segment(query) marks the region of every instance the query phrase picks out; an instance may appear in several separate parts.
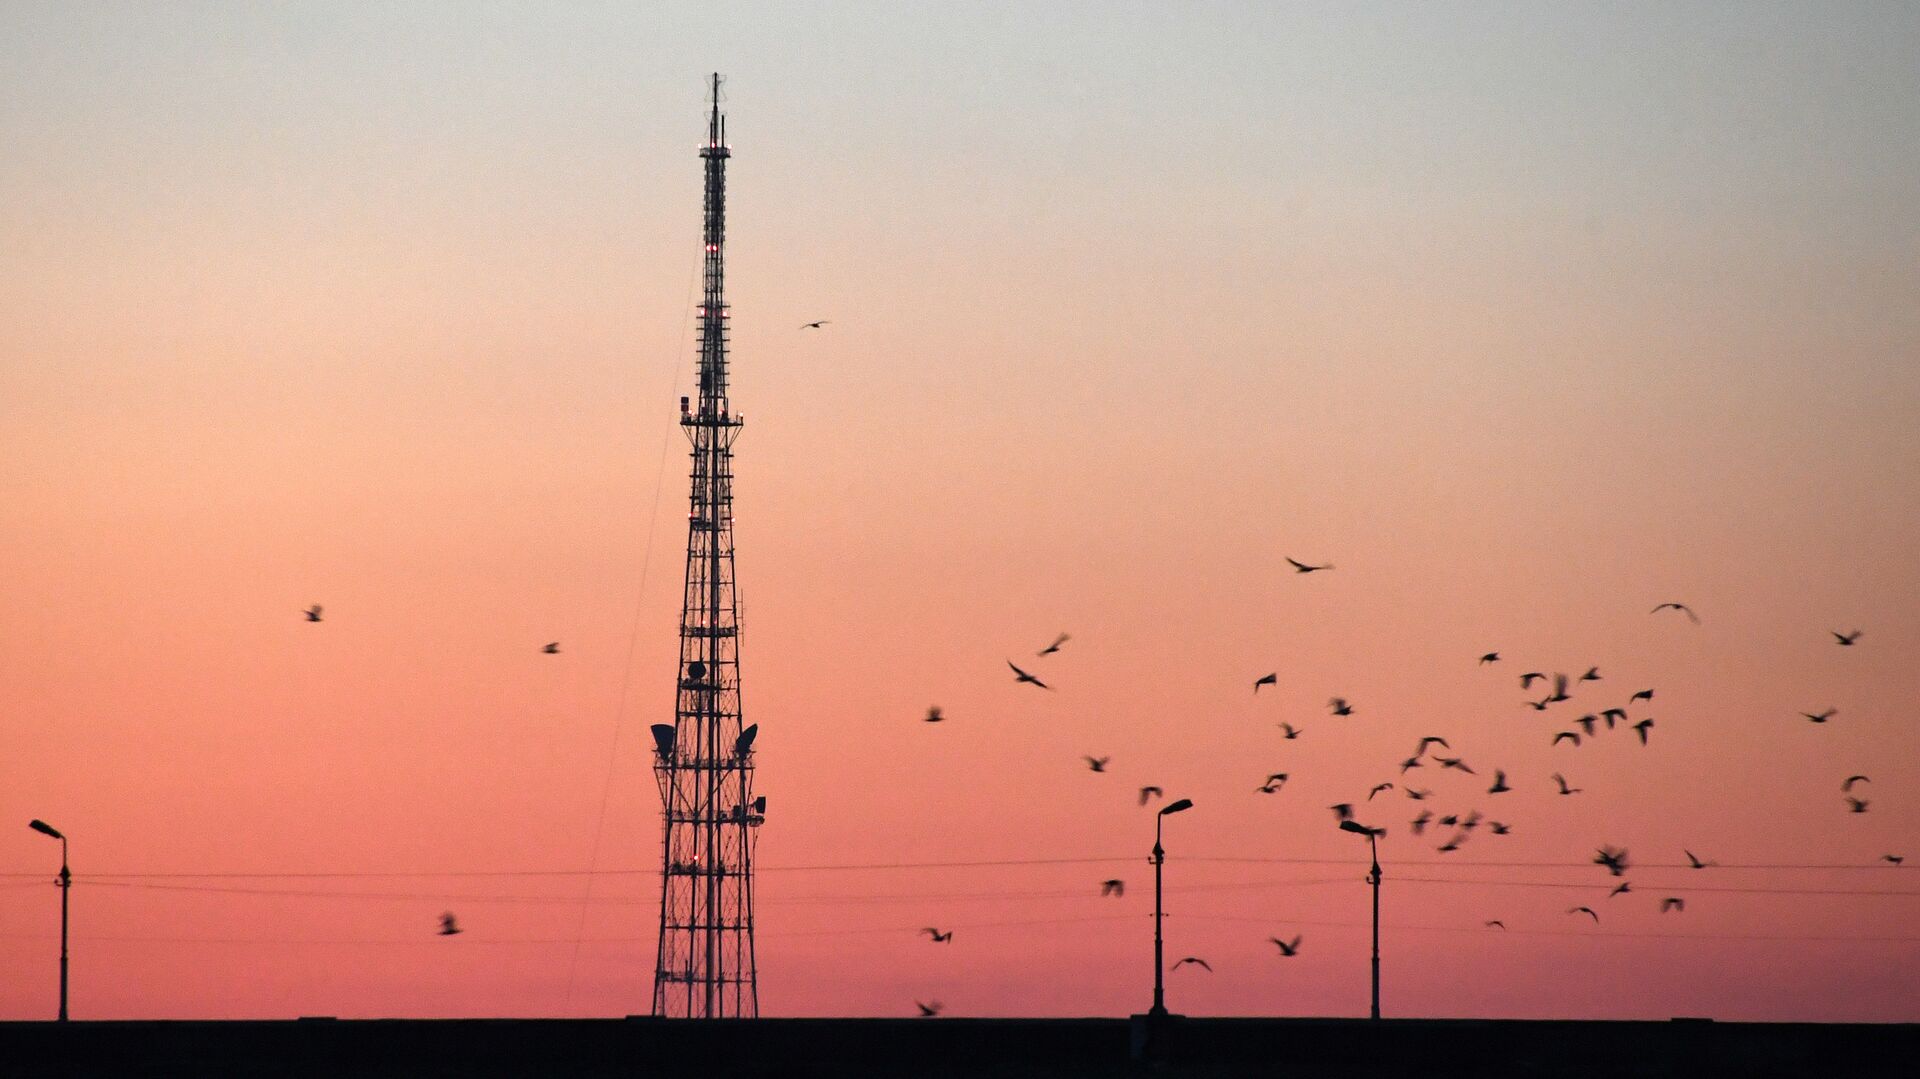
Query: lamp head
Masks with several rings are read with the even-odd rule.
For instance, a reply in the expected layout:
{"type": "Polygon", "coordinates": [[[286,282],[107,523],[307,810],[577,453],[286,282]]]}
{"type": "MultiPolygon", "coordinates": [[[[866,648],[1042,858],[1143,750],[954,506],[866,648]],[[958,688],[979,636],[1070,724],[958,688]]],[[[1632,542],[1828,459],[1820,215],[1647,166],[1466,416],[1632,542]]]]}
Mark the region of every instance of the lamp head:
{"type": "Polygon", "coordinates": [[[1354,820],[1341,820],[1338,826],[1343,831],[1349,832],[1362,835],[1370,835],[1372,834],[1370,829],[1354,820]]]}
{"type": "Polygon", "coordinates": [[[1189,799],[1183,798],[1167,805],[1159,811],[1159,815],[1163,816],[1183,811],[1192,808],[1193,802],[1189,799]]]}
{"type": "Polygon", "coordinates": [[[63,834],[51,826],[40,820],[36,819],[29,822],[29,827],[50,837],[61,840],[65,839],[63,834]]]}

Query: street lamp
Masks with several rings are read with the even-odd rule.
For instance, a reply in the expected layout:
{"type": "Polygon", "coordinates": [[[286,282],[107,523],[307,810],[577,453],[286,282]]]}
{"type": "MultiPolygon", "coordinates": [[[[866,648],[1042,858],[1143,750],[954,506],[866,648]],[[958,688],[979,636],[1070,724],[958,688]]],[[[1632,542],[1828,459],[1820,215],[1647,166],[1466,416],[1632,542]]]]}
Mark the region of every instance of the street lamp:
{"type": "Polygon", "coordinates": [[[1384,834],[1385,828],[1370,828],[1351,820],[1342,820],[1339,825],[1341,830],[1367,836],[1369,841],[1372,864],[1367,879],[1372,888],[1371,1020],[1381,1019],[1380,1000],[1379,902],[1382,874],[1377,853],[1377,837],[1384,834]]]}
{"type": "Polygon", "coordinates": [[[1162,928],[1162,868],[1165,858],[1161,840],[1161,824],[1165,816],[1192,808],[1193,802],[1189,799],[1181,799],[1162,807],[1156,816],[1156,836],[1151,859],[1155,868],[1155,904],[1154,949],[1155,976],[1153,1002],[1149,1015],[1156,1018],[1167,1016],[1167,1011],[1164,1005],[1164,967],[1162,928]]]}
{"type": "Polygon", "coordinates": [[[30,821],[29,827],[62,843],[62,864],[56,884],[61,890],[61,942],[59,964],[60,971],[58,1021],[67,1022],[68,1015],[68,897],[71,886],[71,877],[67,862],[67,839],[61,832],[39,819],[30,821]]]}

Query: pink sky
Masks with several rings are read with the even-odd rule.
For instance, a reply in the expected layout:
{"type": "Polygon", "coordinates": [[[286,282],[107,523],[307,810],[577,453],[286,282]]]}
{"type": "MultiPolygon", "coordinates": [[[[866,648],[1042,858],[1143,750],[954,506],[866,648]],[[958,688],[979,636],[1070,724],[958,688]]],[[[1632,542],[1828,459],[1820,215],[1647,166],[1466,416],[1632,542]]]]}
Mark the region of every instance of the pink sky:
{"type": "Polygon", "coordinates": [[[1478,808],[1514,828],[1441,855],[1398,789],[1361,808],[1384,839],[1387,1014],[1920,1021],[1920,662],[1920,269],[1914,14],[1854,7],[1811,32],[1791,7],[1446,17],[1412,8],[927,14],[703,15],[704,4],[645,19],[623,12],[206,9],[178,19],[16,6],[0,24],[0,734],[0,1019],[53,1014],[57,850],[24,824],[44,817],[74,840],[75,1017],[623,1015],[650,1000],[659,812],[644,730],[670,711],[686,476],[676,403],[690,379],[703,72],[730,73],[731,258],[745,714],[760,725],[759,982],[765,1015],[897,1015],[936,997],[955,1015],[1120,1015],[1148,1004],[1151,816],[1133,796],[1147,782],[1198,805],[1169,823],[1169,953],[1214,964],[1169,976],[1169,1005],[1192,1014],[1365,1014],[1364,845],[1334,829],[1329,803],[1362,800],[1426,734],[1444,735],[1481,776],[1412,772],[1438,812],[1478,808]],[[1651,686],[1652,740],[1549,746],[1554,731],[1651,686]],[[102,879],[107,874],[587,870],[584,877],[102,879]],[[1545,715],[1524,707],[1517,673],[1602,671],[1545,715]],[[1626,897],[1586,860],[1608,843],[1655,867],[1697,852],[1720,868],[1636,868],[1626,897]],[[1049,678],[1055,694],[1012,684],[1008,658],[1049,678]],[[1849,814],[1840,783],[1858,772],[1871,810],[1849,814]],[[1650,607],[1687,601],[1702,625],[1650,607]],[[1286,556],[1338,567],[1300,577],[1286,556]],[[449,908],[468,932],[432,935],[449,908]]]}

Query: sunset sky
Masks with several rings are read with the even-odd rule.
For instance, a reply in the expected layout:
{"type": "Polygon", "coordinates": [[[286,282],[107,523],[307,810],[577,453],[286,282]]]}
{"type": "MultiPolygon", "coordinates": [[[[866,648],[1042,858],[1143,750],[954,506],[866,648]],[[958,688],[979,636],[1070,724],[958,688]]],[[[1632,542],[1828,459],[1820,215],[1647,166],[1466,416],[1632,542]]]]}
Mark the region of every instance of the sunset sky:
{"type": "Polygon", "coordinates": [[[66,4],[0,0],[0,1019],[51,1018],[55,1004],[58,846],[25,826],[44,817],[73,841],[73,1017],[621,1016],[650,1006],[661,820],[646,726],[671,718],[687,482],[677,397],[691,391],[706,73],[727,75],[729,242],[745,718],[759,724],[758,958],[763,1015],[894,1015],[936,998],[954,1015],[1121,1015],[1150,1003],[1153,816],[1141,784],[1197,804],[1168,823],[1168,955],[1211,962],[1168,975],[1168,1006],[1193,1015],[1359,1015],[1367,1009],[1365,842],[1334,829],[1333,802],[1380,826],[1387,1015],[1920,1021],[1920,8],[1897,4],[66,4]],[[1555,747],[1553,733],[1652,686],[1650,745],[1623,729],[1555,747]],[[1449,854],[1407,824],[1422,807],[1501,820],[1449,854]],[[1543,714],[1519,673],[1601,671],[1543,714]],[[1479,774],[1398,766],[1431,733],[1479,774]],[[1588,860],[1603,843],[1630,849],[1632,893],[1588,860]],[[1009,659],[1057,687],[1015,686],[1009,659]]]}

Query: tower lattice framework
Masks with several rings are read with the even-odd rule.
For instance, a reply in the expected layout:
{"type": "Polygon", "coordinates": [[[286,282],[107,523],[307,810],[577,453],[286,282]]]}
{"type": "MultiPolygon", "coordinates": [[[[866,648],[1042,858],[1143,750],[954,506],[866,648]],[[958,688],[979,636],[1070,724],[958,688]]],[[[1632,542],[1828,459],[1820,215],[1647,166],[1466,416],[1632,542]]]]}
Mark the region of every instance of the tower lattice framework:
{"type": "Polygon", "coordinates": [[[707,142],[699,152],[704,164],[704,290],[701,305],[697,397],[681,399],[681,425],[691,444],[691,486],[674,723],[654,725],[656,771],[664,813],[660,919],[652,1014],[671,1017],[755,1017],[758,1010],[753,928],[753,849],[766,801],[752,795],[754,727],[743,725],[738,648],[738,606],[734,567],[732,446],[742,424],[728,403],[728,308],[724,297],[725,167],[729,156],[720,104],[721,77],[715,74],[707,142]]]}

